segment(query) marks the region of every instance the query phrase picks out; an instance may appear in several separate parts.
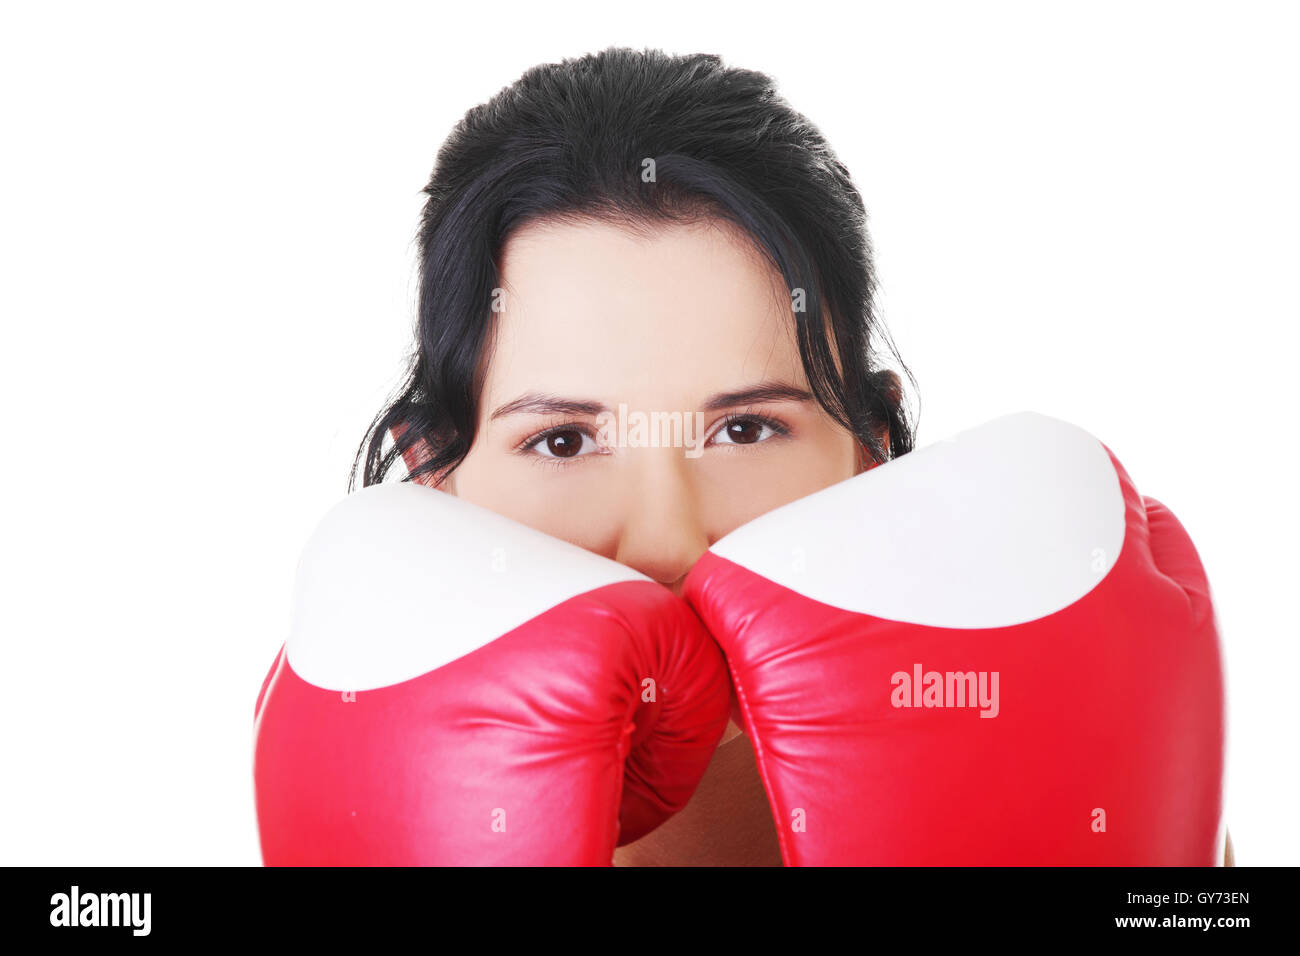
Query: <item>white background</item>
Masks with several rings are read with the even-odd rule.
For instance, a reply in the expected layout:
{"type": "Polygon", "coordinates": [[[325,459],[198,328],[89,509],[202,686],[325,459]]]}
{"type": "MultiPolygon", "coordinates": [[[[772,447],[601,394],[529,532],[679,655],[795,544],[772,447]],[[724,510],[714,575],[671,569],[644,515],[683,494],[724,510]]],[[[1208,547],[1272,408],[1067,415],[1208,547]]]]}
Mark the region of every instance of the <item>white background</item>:
{"type": "Polygon", "coordinates": [[[1242,864],[1300,864],[1297,753],[1296,333],[1300,211],[1296,8],[1277,3],[819,4],[469,4],[469,14],[438,4],[8,4],[0,22],[0,284],[3,493],[0,863],[61,864],[258,864],[251,784],[252,714],[258,688],[284,636],[296,554],[318,516],[344,493],[353,452],[411,348],[413,234],[436,148],[458,117],[535,64],[616,44],[708,53],[775,75],[788,99],[820,126],[855,176],[870,212],[886,318],[922,389],[922,444],[1004,412],[1031,408],[1081,423],[1114,449],[1142,491],[1169,504],[1194,536],[1216,590],[1228,669],[1230,712],[1228,820],[1242,864]]]}

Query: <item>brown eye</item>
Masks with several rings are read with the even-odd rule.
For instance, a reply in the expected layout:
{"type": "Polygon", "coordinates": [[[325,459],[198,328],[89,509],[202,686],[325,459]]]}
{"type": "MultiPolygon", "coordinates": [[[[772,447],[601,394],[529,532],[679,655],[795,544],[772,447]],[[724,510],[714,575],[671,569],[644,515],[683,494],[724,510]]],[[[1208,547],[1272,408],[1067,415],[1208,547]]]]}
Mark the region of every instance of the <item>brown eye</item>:
{"type": "Polygon", "coordinates": [[[777,420],[755,415],[731,418],[709,438],[709,444],[732,445],[751,445],[766,442],[773,438],[790,434],[790,428],[777,420]]]}
{"type": "Polygon", "coordinates": [[[571,458],[577,456],[581,450],[586,436],[581,432],[576,430],[565,430],[554,432],[547,436],[544,443],[550,455],[559,458],[571,458]]]}
{"type": "Polygon", "coordinates": [[[534,457],[557,461],[578,459],[601,453],[599,443],[595,437],[581,427],[556,426],[554,429],[528,439],[519,449],[523,453],[534,457]]]}
{"type": "Polygon", "coordinates": [[[735,444],[750,444],[759,440],[764,427],[761,422],[751,419],[743,419],[728,424],[725,429],[729,442],[735,444]]]}

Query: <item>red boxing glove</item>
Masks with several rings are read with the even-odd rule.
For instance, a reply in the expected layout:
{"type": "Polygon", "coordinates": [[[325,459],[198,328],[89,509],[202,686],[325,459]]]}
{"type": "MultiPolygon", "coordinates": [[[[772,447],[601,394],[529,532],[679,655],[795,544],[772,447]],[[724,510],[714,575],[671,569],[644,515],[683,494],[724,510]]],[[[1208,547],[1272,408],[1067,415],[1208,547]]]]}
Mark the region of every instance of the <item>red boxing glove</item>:
{"type": "Polygon", "coordinates": [[[1225,715],[1219,643],[1207,579],[1187,533],[1165,507],[1140,495],[1112,453],[1084,431],[1060,421],[1027,412],[1005,417],[866,472],[758,518],[717,542],[690,572],[684,591],[727,655],[745,724],[774,813],[786,865],[1213,865],[1223,858],[1221,811],[1225,715]]]}
{"type": "Polygon", "coordinates": [[[351,495],[329,512],[313,535],[298,565],[291,630],[256,705],[254,783],[263,862],[268,865],[609,865],[615,845],[638,839],[685,805],[702,776],[728,721],[730,688],[722,656],[686,603],[660,585],[621,565],[428,487],[405,483],[371,486],[351,495]]]}

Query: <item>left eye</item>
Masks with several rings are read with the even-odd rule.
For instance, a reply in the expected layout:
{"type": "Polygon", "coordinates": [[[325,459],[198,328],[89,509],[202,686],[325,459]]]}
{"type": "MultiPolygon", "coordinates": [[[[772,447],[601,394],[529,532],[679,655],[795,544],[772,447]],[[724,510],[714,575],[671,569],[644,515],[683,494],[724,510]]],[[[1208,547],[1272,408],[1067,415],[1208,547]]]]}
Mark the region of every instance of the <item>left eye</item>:
{"type": "Polygon", "coordinates": [[[753,418],[740,418],[729,421],[713,435],[712,442],[720,444],[735,444],[739,445],[752,444],[768,439],[777,434],[777,430],[771,425],[761,420],[753,418]]]}

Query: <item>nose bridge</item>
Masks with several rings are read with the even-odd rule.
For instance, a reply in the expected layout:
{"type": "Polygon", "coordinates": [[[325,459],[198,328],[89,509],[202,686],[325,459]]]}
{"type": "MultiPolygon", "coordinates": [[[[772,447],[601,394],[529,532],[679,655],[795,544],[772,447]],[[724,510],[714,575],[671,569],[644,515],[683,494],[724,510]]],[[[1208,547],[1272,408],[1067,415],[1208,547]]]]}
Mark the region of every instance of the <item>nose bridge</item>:
{"type": "Polygon", "coordinates": [[[708,546],[708,538],[698,506],[695,469],[681,447],[628,448],[625,514],[616,559],[668,586],[682,578],[708,546]]]}

